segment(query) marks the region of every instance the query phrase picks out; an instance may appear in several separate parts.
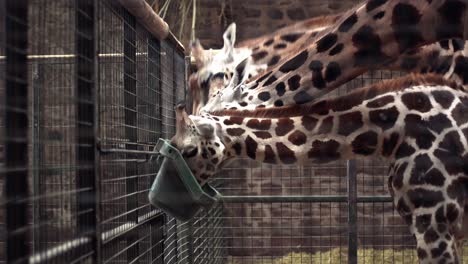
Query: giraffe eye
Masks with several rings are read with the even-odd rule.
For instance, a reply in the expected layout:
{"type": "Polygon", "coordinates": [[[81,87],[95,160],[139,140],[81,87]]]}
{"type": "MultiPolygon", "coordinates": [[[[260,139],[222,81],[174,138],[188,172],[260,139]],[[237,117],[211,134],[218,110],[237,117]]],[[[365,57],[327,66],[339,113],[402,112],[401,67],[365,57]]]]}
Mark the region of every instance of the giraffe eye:
{"type": "Polygon", "coordinates": [[[192,147],[188,147],[188,148],[183,150],[182,155],[186,158],[190,158],[194,156],[198,153],[198,148],[195,146],[190,146],[192,147]]]}

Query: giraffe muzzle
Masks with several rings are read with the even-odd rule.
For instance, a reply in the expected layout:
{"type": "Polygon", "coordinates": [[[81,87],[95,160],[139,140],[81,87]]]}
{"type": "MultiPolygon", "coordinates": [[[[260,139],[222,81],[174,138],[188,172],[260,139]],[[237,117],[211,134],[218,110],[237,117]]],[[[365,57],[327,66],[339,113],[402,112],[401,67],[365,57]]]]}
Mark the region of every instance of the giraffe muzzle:
{"type": "Polygon", "coordinates": [[[209,209],[219,201],[221,196],[216,190],[208,184],[200,185],[186,163],[179,151],[175,148],[167,141],[160,138],[155,148],[159,154],[158,158],[159,170],[150,190],[148,197],[151,204],[159,208],[168,214],[179,220],[184,221],[190,220],[200,211],[209,209]]]}

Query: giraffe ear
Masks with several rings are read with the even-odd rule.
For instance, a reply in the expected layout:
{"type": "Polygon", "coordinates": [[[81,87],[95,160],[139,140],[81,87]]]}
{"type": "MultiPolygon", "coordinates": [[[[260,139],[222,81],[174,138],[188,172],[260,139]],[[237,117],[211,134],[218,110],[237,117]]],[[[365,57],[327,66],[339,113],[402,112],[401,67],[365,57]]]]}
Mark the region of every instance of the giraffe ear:
{"type": "Polygon", "coordinates": [[[224,43],[223,50],[226,55],[226,60],[228,61],[232,61],[233,59],[234,46],[236,41],[236,23],[231,23],[226,30],[223,35],[223,39],[224,43]]]}
{"type": "Polygon", "coordinates": [[[206,138],[210,138],[214,136],[214,127],[212,123],[211,123],[207,120],[203,118],[197,117],[199,116],[192,116],[194,115],[190,116],[192,121],[195,125],[197,131],[199,135],[206,138]]]}
{"type": "Polygon", "coordinates": [[[190,43],[190,48],[191,54],[193,58],[198,69],[202,68],[206,63],[207,59],[207,53],[201,44],[198,38],[190,43]]]}

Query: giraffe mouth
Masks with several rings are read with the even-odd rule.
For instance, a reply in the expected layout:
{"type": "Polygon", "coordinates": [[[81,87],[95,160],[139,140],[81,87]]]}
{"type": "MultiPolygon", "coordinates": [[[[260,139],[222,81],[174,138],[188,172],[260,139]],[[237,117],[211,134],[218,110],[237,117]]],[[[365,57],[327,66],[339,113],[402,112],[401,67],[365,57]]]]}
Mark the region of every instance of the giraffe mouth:
{"type": "Polygon", "coordinates": [[[148,197],[151,204],[159,208],[168,214],[179,220],[184,221],[192,219],[197,213],[203,209],[207,210],[217,203],[221,196],[216,190],[208,184],[200,185],[177,149],[172,146],[167,140],[159,139],[156,149],[159,153],[160,166],[156,177],[151,187],[148,197]]]}

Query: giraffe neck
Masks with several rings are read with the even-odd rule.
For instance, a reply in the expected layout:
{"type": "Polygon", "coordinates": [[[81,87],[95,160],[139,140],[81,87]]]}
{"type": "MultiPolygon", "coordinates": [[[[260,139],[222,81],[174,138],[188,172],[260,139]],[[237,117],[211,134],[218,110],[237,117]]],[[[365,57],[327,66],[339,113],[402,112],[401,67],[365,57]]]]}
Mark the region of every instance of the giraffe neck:
{"type": "Polygon", "coordinates": [[[403,53],[410,51],[427,44],[433,43],[441,39],[466,37],[465,27],[466,5],[465,1],[436,0],[431,2],[414,0],[403,1],[397,0],[387,1],[370,1],[359,6],[340,19],[338,23],[325,32],[308,48],[303,50],[292,58],[273,70],[266,73],[244,87],[239,87],[238,91],[222,95],[206,107],[209,111],[215,111],[221,109],[252,109],[258,107],[271,107],[285,105],[303,104],[314,100],[370,69],[381,68],[392,63],[403,53]],[[448,10],[458,10],[449,14],[448,10]],[[351,42],[353,45],[344,45],[351,42]]]}
{"type": "MultiPolygon", "coordinates": [[[[437,103],[431,105],[430,97],[436,91],[466,96],[455,83],[434,75],[413,75],[396,80],[392,80],[357,90],[346,96],[320,101],[316,103],[280,109],[265,109],[257,111],[226,111],[207,116],[218,123],[218,134],[223,141],[228,150],[228,157],[246,157],[259,161],[274,164],[304,164],[308,162],[322,163],[337,160],[374,156],[391,160],[400,155],[397,149],[405,136],[413,136],[417,138],[423,136],[420,131],[416,134],[411,134],[406,128],[407,117],[411,110],[426,112],[433,108],[440,109],[437,103]]],[[[440,125],[441,119],[429,117],[427,126],[433,128],[440,125]]]]}

